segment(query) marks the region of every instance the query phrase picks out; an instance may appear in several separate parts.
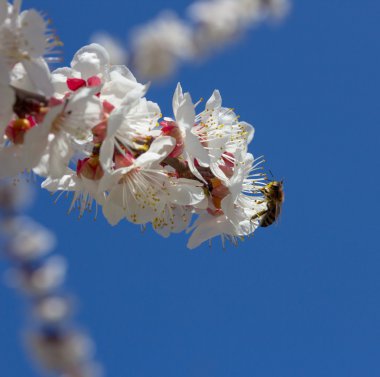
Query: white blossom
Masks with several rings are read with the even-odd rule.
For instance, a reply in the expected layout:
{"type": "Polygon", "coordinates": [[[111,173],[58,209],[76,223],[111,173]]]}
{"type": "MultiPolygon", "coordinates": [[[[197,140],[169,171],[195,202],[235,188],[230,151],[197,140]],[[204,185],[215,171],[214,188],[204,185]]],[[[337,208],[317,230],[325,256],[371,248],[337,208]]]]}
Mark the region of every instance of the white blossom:
{"type": "Polygon", "coordinates": [[[44,175],[48,175],[54,178],[58,178],[67,172],[67,167],[76,150],[85,145],[92,140],[92,128],[98,124],[102,118],[102,106],[99,98],[95,96],[96,89],[92,88],[82,88],[73,94],[69,99],[65,101],[62,110],[51,124],[49,142],[45,152],[46,158],[42,159],[39,167],[40,171],[45,171],[44,175]],[[45,165],[44,169],[41,164],[45,165]]]}
{"type": "Polygon", "coordinates": [[[62,110],[62,106],[57,106],[48,112],[42,124],[39,125],[32,128],[25,133],[24,142],[20,144],[12,144],[0,150],[0,178],[11,177],[23,172],[25,170],[31,170],[38,164],[48,144],[48,138],[52,125],[59,114],[62,110]]]}
{"type": "Polygon", "coordinates": [[[141,75],[145,77],[163,77],[174,71],[177,65],[178,60],[190,57],[193,53],[192,31],[189,26],[182,21],[172,12],[163,13],[154,20],[136,30],[133,36],[133,63],[141,75]]]}
{"type": "Polygon", "coordinates": [[[223,168],[234,162],[234,154],[237,152],[243,152],[247,150],[248,144],[252,141],[254,133],[254,129],[250,124],[240,121],[238,116],[234,113],[233,109],[222,107],[222,99],[218,90],[215,90],[207,102],[204,111],[197,115],[192,132],[197,135],[202,144],[208,152],[210,168],[214,175],[225,182],[230,178],[226,175],[223,168]]]}
{"type": "Polygon", "coordinates": [[[74,91],[86,87],[94,87],[98,88],[99,98],[110,103],[114,106],[120,106],[125,98],[133,96],[142,97],[149,86],[138,83],[136,79],[127,67],[120,65],[111,65],[109,55],[105,48],[98,44],[93,43],[79,49],[74,56],[69,67],[57,68],[52,74],[52,80],[55,90],[55,96],[58,98],[63,98],[74,91]]]}
{"type": "Polygon", "coordinates": [[[41,185],[41,187],[53,193],[55,193],[59,191],[68,193],[72,192],[73,196],[71,200],[71,204],[68,211],[69,213],[76,208],[79,210],[79,218],[83,216],[86,211],[91,212],[95,206],[95,214],[94,218],[96,219],[98,211],[98,205],[103,205],[105,201],[105,193],[100,190],[100,179],[89,179],[84,176],[78,170],[74,171],[71,169],[67,169],[67,173],[58,178],[52,178],[50,175],[41,185]]]}
{"type": "Polygon", "coordinates": [[[86,86],[100,86],[108,70],[109,64],[109,56],[106,50],[101,46],[97,44],[90,44],[79,49],[74,56],[69,67],[58,68],[52,72],[52,80],[55,90],[55,96],[58,98],[63,98],[66,94],[86,86]]]}
{"type": "Polygon", "coordinates": [[[88,337],[81,333],[71,330],[71,332],[67,332],[61,333],[59,332],[51,334],[42,332],[29,332],[27,339],[30,350],[41,366],[48,370],[63,373],[61,372],[74,371],[76,370],[81,371],[83,365],[88,364],[85,363],[93,352],[93,344],[88,337]]]}
{"type": "Polygon", "coordinates": [[[10,282],[17,287],[32,295],[43,295],[54,289],[58,286],[61,285],[65,277],[66,269],[66,264],[63,258],[56,256],[52,257],[49,257],[45,263],[39,266],[27,268],[19,271],[14,271],[10,278],[10,282]]]}
{"type": "Polygon", "coordinates": [[[203,209],[207,208],[207,199],[203,189],[203,185],[199,181],[182,178],[171,178],[168,185],[161,190],[159,194],[159,201],[160,205],[152,222],[153,229],[162,236],[167,237],[172,233],[178,233],[186,229],[190,224],[191,219],[195,209],[203,209]]]}
{"type": "Polygon", "coordinates": [[[113,165],[113,158],[115,150],[124,155],[126,151],[132,152],[133,150],[144,151],[148,146],[153,136],[158,134],[154,130],[160,117],[160,109],[156,103],[148,101],[144,98],[128,98],[128,104],[111,113],[108,119],[108,123],[106,135],[100,150],[100,159],[104,168],[109,170],[113,165]]]}
{"type": "Polygon", "coordinates": [[[264,175],[259,171],[262,160],[255,161],[252,154],[243,152],[238,150],[234,164],[231,170],[232,175],[225,185],[219,182],[211,192],[212,200],[209,204],[209,208],[205,211],[200,212],[200,216],[188,231],[194,230],[189,240],[188,245],[189,248],[195,248],[205,241],[219,235],[222,237],[223,246],[226,238],[236,245],[238,239],[251,235],[260,224],[259,217],[253,219],[257,214],[262,213],[267,209],[265,199],[259,189],[263,187],[264,175]]]}
{"type": "Polygon", "coordinates": [[[287,13],[290,7],[289,0],[199,0],[191,3],[186,11],[188,19],[180,19],[171,12],[167,11],[144,25],[138,27],[132,35],[131,53],[133,65],[141,76],[153,79],[159,79],[168,76],[174,72],[179,64],[183,62],[198,62],[244,34],[250,28],[264,21],[282,19],[287,13]]]}
{"type": "Polygon", "coordinates": [[[175,143],[171,137],[161,136],[152,142],[148,150],[135,159],[131,157],[124,164],[128,166],[118,168],[105,176],[102,181],[102,186],[104,190],[109,192],[103,208],[103,212],[108,221],[115,226],[121,219],[125,217],[130,221],[136,223],[143,224],[152,220],[160,208],[162,191],[169,183],[168,173],[160,167],[160,163],[170,152],[173,148],[175,143]]]}
{"type": "Polygon", "coordinates": [[[27,61],[33,62],[33,60],[51,52],[54,47],[60,44],[55,36],[49,31],[47,23],[41,15],[33,9],[24,11],[20,13],[21,0],[14,1],[13,6],[8,5],[5,0],[1,0],[0,5],[1,12],[0,23],[0,54],[6,61],[10,69],[17,63],[27,61]]]}

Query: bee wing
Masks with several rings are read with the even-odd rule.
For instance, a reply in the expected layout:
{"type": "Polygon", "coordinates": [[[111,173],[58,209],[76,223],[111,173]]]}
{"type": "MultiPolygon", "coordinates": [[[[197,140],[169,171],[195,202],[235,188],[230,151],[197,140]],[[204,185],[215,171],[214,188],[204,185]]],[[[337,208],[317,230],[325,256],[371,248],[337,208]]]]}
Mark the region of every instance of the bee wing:
{"type": "Polygon", "coordinates": [[[281,214],[282,208],[282,202],[278,201],[280,202],[276,202],[276,213],[275,215],[276,219],[276,223],[278,222],[281,214]]]}

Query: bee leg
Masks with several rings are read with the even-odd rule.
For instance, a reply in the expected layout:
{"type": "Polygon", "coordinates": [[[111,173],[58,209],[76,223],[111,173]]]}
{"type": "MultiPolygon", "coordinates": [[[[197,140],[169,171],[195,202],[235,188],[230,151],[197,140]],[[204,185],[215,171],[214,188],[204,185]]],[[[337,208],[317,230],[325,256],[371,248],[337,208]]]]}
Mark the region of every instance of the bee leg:
{"type": "Polygon", "coordinates": [[[268,211],[266,210],[262,210],[264,211],[261,211],[252,216],[250,220],[253,221],[259,218],[264,215],[266,215],[264,214],[268,211]]]}

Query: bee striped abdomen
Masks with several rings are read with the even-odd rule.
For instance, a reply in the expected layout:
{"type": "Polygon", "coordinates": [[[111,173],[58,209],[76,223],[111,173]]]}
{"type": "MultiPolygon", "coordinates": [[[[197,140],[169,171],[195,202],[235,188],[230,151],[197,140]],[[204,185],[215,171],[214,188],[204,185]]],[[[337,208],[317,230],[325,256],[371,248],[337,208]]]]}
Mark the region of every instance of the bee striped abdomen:
{"type": "Polygon", "coordinates": [[[262,227],[266,227],[271,225],[275,222],[277,218],[276,213],[276,207],[269,207],[266,213],[262,219],[260,225],[262,227]]]}

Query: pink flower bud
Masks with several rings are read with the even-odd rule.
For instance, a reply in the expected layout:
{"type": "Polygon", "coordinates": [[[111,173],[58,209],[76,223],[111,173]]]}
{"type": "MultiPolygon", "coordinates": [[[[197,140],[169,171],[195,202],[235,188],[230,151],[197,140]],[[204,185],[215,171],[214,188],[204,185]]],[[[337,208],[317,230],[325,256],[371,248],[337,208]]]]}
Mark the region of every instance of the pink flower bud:
{"type": "Polygon", "coordinates": [[[212,201],[216,209],[221,209],[221,201],[230,193],[229,189],[225,186],[223,184],[218,178],[212,178],[211,181],[212,190],[211,191],[212,201]]]}
{"type": "Polygon", "coordinates": [[[163,135],[173,137],[176,141],[176,145],[173,150],[169,155],[169,157],[176,158],[182,154],[184,146],[184,142],[182,134],[176,122],[172,121],[163,121],[159,123],[162,127],[161,131],[163,135]]]}
{"type": "Polygon", "coordinates": [[[86,81],[82,79],[78,78],[68,78],[67,80],[67,84],[68,88],[72,91],[75,91],[81,88],[86,86],[86,81]]]}
{"type": "Polygon", "coordinates": [[[99,144],[103,142],[106,136],[107,130],[107,121],[105,120],[101,122],[92,129],[93,137],[93,143],[95,144],[99,144]]]}
{"type": "Polygon", "coordinates": [[[98,180],[102,178],[104,174],[104,172],[101,166],[98,156],[91,156],[93,157],[82,159],[84,160],[78,160],[77,165],[77,174],[78,176],[82,176],[88,179],[93,180],[98,180]]]}
{"type": "Polygon", "coordinates": [[[126,151],[124,155],[120,153],[116,153],[115,156],[115,169],[121,168],[124,167],[128,167],[134,164],[135,159],[132,154],[128,151],[126,151]]]}

